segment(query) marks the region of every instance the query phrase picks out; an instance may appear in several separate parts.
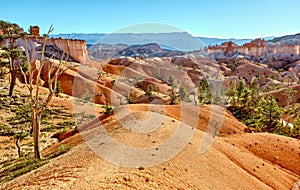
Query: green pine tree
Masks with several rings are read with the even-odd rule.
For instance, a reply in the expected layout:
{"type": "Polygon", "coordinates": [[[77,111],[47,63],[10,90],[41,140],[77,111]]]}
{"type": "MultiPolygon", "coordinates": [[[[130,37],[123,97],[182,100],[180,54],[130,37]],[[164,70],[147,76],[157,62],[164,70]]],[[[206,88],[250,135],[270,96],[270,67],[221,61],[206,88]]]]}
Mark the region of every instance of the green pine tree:
{"type": "Polygon", "coordinates": [[[16,61],[21,60],[23,61],[21,62],[25,62],[25,57],[23,53],[16,45],[17,40],[26,36],[26,33],[16,24],[14,24],[0,20],[0,30],[4,33],[0,35],[0,42],[5,39],[8,41],[8,47],[1,48],[5,50],[0,56],[1,56],[8,59],[9,61],[10,84],[9,91],[9,96],[13,96],[13,91],[16,83],[17,75],[19,71],[20,70],[19,65],[16,64],[16,61]]]}
{"type": "Polygon", "coordinates": [[[213,96],[212,91],[213,87],[212,84],[209,85],[208,81],[204,79],[203,79],[199,82],[198,89],[198,97],[199,103],[207,104],[211,104],[213,102],[213,98],[216,98],[214,97],[213,96]]]}
{"type": "Polygon", "coordinates": [[[152,95],[153,87],[152,85],[148,85],[146,91],[145,90],[146,96],[151,96],[152,95]]]}
{"type": "Polygon", "coordinates": [[[258,122],[262,131],[274,131],[279,123],[283,113],[284,113],[284,108],[280,107],[273,96],[268,96],[265,98],[266,97],[262,97],[258,103],[257,111],[256,116],[258,118],[258,122]]]}
{"type": "Polygon", "coordinates": [[[182,86],[179,86],[179,97],[181,101],[186,101],[187,99],[187,92],[184,86],[180,85],[182,86]]]}

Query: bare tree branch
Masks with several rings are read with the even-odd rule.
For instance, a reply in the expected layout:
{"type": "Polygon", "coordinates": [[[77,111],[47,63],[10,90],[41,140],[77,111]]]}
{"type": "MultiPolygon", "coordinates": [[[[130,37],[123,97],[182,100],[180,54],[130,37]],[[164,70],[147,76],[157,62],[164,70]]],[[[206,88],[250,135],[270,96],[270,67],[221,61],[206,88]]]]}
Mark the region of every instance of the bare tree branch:
{"type": "Polygon", "coordinates": [[[69,68],[68,59],[69,61],[69,41],[67,41],[67,45],[64,49],[57,65],[55,65],[54,59],[56,56],[56,54],[52,54],[51,58],[46,58],[45,55],[47,40],[47,38],[53,30],[53,26],[51,25],[46,36],[43,40],[43,43],[41,55],[39,62],[35,59],[34,62],[30,62],[30,58],[28,49],[28,41],[29,40],[25,39],[26,45],[26,51],[25,51],[28,64],[29,71],[28,72],[29,77],[27,80],[27,74],[21,69],[23,75],[25,80],[25,84],[29,90],[32,107],[32,127],[33,131],[34,145],[35,157],[40,160],[41,156],[39,149],[39,138],[41,117],[42,113],[46,108],[53,97],[55,93],[57,87],[57,83],[59,75],[69,68]],[[40,87],[42,79],[43,70],[47,70],[45,74],[46,74],[46,79],[48,83],[48,88],[49,92],[45,101],[39,100],[40,92],[40,87]],[[33,80],[37,80],[35,86],[33,84],[33,80]]]}

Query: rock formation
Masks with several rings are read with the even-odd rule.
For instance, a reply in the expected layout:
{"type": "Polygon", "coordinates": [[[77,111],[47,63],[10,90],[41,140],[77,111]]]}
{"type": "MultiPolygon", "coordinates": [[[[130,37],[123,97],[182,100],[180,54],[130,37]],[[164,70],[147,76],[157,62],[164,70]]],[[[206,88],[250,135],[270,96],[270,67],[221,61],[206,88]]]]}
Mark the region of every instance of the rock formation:
{"type": "MultiPolygon", "coordinates": [[[[83,40],[70,39],[54,38],[50,38],[46,40],[46,44],[48,45],[52,45],[58,48],[62,51],[66,50],[67,46],[69,46],[69,51],[68,49],[69,56],[77,62],[84,64],[88,59],[88,55],[86,46],[86,42],[83,40]]],[[[43,37],[33,36],[35,37],[30,37],[30,39],[42,44],[43,43],[44,43],[45,38],[43,37]]]]}
{"type": "Polygon", "coordinates": [[[40,31],[38,26],[30,26],[30,35],[35,36],[40,36],[40,31]]]}
{"type": "Polygon", "coordinates": [[[275,44],[274,45],[270,44],[264,40],[259,38],[252,41],[241,46],[237,46],[237,45],[233,46],[232,43],[228,42],[229,43],[223,43],[222,45],[209,47],[207,51],[208,51],[209,54],[216,53],[220,53],[224,52],[226,56],[225,52],[231,51],[249,55],[258,58],[261,56],[265,56],[269,54],[278,54],[278,53],[282,54],[286,53],[287,54],[295,55],[299,55],[300,51],[300,45],[298,44],[291,44],[287,45],[275,44]]]}

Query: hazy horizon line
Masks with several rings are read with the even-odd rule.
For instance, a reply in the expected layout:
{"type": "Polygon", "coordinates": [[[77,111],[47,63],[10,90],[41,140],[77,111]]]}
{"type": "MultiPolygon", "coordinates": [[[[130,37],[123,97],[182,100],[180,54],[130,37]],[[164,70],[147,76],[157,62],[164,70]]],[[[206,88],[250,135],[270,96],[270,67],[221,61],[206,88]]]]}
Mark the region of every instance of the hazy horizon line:
{"type": "Polygon", "coordinates": [[[223,39],[233,39],[242,40],[247,39],[266,38],[273,38],[285,36],[299,34],[297,33],[292,33],[273,35],[254,37],[235,37],[217,36],[213,36],[207,35],[209,36],[203,35],[194,34],[184,31],[176,31],[172,32],[117,32],[112,33],[106,32],[108,33],[102,32],[90,32],[92,33],[86,32],[78,32],[66,33],[60,32],[62,33],[55,33],[50,35],[67,35],[78,34],[95,35],[100,34],[104,35],[119,34],[160,34],[177,33],[185,33],[189,34],[194,37],[212,38],[223,39]]]}

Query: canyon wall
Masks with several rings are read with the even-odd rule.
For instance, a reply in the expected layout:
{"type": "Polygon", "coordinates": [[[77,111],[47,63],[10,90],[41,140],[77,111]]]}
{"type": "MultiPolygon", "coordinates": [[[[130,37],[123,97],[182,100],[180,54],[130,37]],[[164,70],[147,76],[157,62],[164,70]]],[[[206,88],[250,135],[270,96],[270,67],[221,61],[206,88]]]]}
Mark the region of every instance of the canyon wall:
{"type": "MultiPolygon", "coordinates": [[[[88,59],[88,54],[86,45],[86,41],[83,40],[71,39],[54,38],[50,38],[46,40],[46,44],[55,46],[58,48],[63,51],[66,50],[68,42],[69,44],[69,50],[68,52],[70,57],[74,59],[77,62],[84,64],[88,59]]],[[[34,36],[32,36],[29,38],[42,44],[43,44],[45,39],[44,37],[34,36]]]]}

